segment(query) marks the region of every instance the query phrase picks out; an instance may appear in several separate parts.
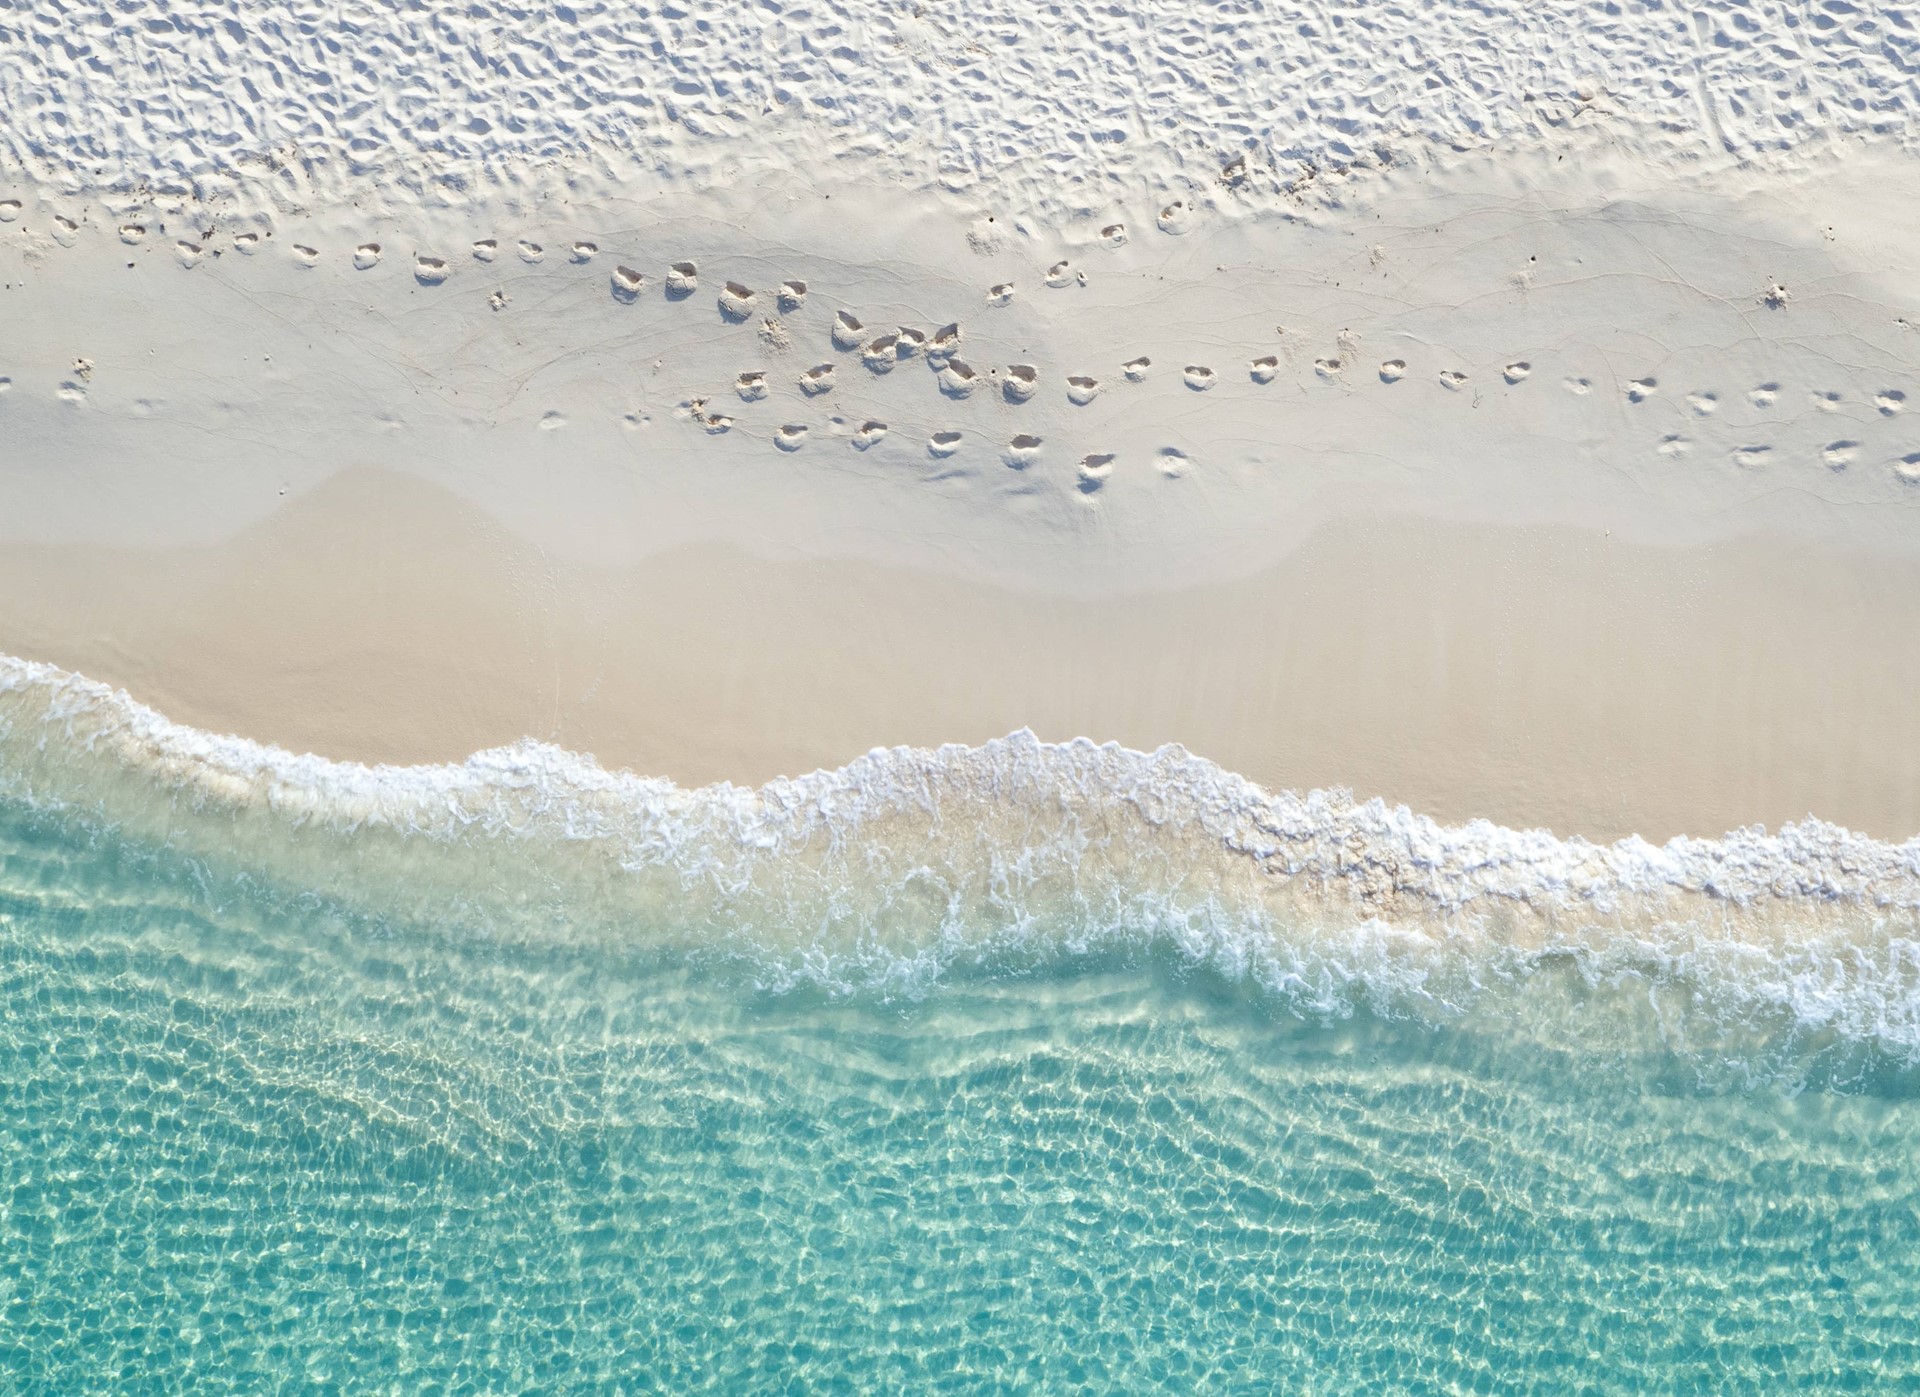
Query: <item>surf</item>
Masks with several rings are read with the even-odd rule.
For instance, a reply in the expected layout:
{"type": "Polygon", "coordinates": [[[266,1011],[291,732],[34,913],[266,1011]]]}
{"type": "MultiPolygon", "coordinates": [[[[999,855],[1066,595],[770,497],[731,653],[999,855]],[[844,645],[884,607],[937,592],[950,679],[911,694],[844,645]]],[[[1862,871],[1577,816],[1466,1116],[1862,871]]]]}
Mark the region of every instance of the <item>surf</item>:
{"type": "Polygon", "coordinates": [[[1155,957],[1244,986],[1307,1018],[1336,1019],[1361,1011],[1448,1022],[1501,1002],[1583,1000],[1582,1034],[1597,1042],[1628,1019],[1658,1038],[1707,1038],[1721,1056],[1735,1042],[1862,1045],[1896,1063],[1920,1062],[1920,840],[1890,844],[1817,821],[1653,844],[1634,838],[1603,845],[1479,821],[1454,826],[1338,791],[1270,792],[1176,746],[1145,752],[1084,740],[1053,744],[1024,731],[978,746],[877,749],[842,767],[762,785],[687,789],[534,741],[478,753],[458,765],[374,766],[330,761],[175,723],[119,691],[45,664],[0,661],[0,795],[14,807],[166,851],[219,878],[263,879],[291,898],[323,897],[365,915],[506,942],[627,948],[724,971],[758,991],[915,1001],[977,979],[1155,957]]]}

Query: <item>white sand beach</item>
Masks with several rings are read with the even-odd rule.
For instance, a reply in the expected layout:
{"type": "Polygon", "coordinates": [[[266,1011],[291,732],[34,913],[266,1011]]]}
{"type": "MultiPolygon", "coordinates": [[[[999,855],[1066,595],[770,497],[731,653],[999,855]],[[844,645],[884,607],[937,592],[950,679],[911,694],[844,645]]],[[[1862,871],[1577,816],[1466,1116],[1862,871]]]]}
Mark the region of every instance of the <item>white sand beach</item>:
{"type": "Polygon", "coordinates": [[[1606,838],[1708,834],[1813,815],[1887,839],[1920,829],[1920,270],[1906,31],[1890,20],[1788,5],[1790,41],[1753,33],[1743,6],[1618,17],[1565,4],[1486,13],[1337,7],[1222,18],[1182,8],[937,15],[879,6],[702,14],[624,6],[431,16],[373,5],[325,21],[275,6],[86,8],[59,19],[60,43],[7,31],[0,97],[14,114],[0,163],[0,652],[84,672],[185,723],[345,760],[425,763],[532,736],[679,783],[757,782],[844,763],[877,744],[978,743],[1019,728],[1147,748],[1172,741],[1274,790],[1342,786],[1432,815],[1606,838]]]}
{"type": "Polygon", "coordinates": [[[0,0],[0,1392],[1191,1393],[1920,1391],[1920,56],[1920,10],[1894,0],[978,0],[0,0]]]}

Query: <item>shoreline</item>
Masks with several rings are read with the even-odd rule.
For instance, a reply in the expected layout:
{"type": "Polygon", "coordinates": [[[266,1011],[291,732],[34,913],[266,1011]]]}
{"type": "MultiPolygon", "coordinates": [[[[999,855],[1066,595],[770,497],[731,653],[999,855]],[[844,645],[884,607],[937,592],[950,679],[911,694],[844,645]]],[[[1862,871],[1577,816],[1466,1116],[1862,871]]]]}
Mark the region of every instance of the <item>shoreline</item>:
{"type": "Polygon", "coordinates": [[[887,200],[868,188],[802,180],[758,210],[728,189],[570,207],[563,222],[522,223],[504,202],[215,226],[184,245],[168,227],[87,221],[50,243],[43,201],[0,230],[0,280],[19,325],[0,413],[15,449],[0,469],[0,651],[105,681],[182,723],[344,760],[438,763],[533,736],[684,787],[836,769],[876,745],[978,744],[1020,729],[1147,750],[1174,742],[1272,791],[1344,788],[1442,820],[1655,840],[1814,817],[1895,841],[1920,831],[1919,648],[1920,515],[1919,255],[1899,238],[1920,160],[1870,149],[1799,174],[1732,170],[1687,185],[1623,152],[1569,171],[1542,153],[1356,179],[1342,202],[1103,235],[1101,225],[991,233],[952,200],[887,200]]]}
{"type": "Polygon", "coordinates": [[[1090,602],[851,562],[774,561],[720,546],[678,550],[628,570],[567,565],[521,542],[484,514],[402,476],[351,474],[227,546],[156,554],[97,548],[17,547],[0,564],[0,649],[121,687],[176,721],[345,761],[443,763],[529,736],[689,788],[727,780],[744,786],[839,766],[875,746],[977,744],[1024,727],[1051,741],[1084,736],[1147,751],[1172,741],[1272,791],[1344,787],[1452,824],[1478,818],[1605,842],[1634,833],[1655,841],[1816,816],[1882,839],[1907,839],[1920,825],[1920,729],[1906,715],[1920,684],[1920,650],[1894,647],[1862,666],[1881,638],[1920,628],[1920,560],[1762,537],[1696,548],[1645,547],[1579,531],[1364,517],[1326,526],[1280,567],[1232,583],[1090,602]]]}

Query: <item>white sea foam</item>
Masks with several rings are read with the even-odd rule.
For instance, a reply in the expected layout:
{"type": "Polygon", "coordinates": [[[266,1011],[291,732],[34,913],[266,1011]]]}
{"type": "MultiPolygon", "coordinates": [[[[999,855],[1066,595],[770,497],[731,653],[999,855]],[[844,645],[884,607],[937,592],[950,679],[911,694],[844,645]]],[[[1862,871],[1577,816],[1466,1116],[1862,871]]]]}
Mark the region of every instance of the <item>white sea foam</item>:
{"type": "Polygon", "coordinates": [[[1635,836],[1607,845],[1479,820],[1450,826],[1376,798],[1360,803],[1339,789],[1272,793],[1173,744],[1147,753],[1085,739],[1051,744],[1024,730],[985,745],[877,749],[841,768],[773,781],[756,790],[725,784],[688,791],[666,780],[606,770],[586,756],[532,740],[477,753],[461,764],[398,766],[341,762],[177,724],[120,691],[45,664],[0,656],[0,691],[15,705],[42,699],[41,723],[69,743],[112,759],[204,804],[260,806],[294,822],[314,821],[345,833],[376,826],[440,839],[468,832],[573,839],[624,838],[629,863],[674,862],[689,852],[680,835],[691,828],[769,857],[860,835],[867,826],[907,818],[936,822],[967,806],[1025,810],[1126,809],[1142,828],[1191,830],[1271,874],[1344,888],[1363,903],[1458,912],[1495,900],[1537,907],[1584,905],[1612,913],[1628,898],[1697,894],[1745,908],[1767,900],[1805,900],[1920,911],[1920,837],[1894,845],[1812,818],[1769,833],[1757,825],[1714,839],[1682,837],[1657,846],[1635,836]]]}
{"type": "Polygon", "coordinates": [[[589,758],[534,741],[476,754],[462,764],[397,767],[336,762],[180,725],[108,687],[40,663],[0,662],[0,769],[14,798],[80,809],[209,861],[260,865],[296,885],[415,917],[578,935],[643,937],[691,952],[749,958],[762,982],[918,993],[958,968],[1158,944],[1229,975],[1262,983],[1317,1013],[1358,1005],[1451,1012],[1495,985],[1564,962],[1588,985],[1682,985],[1693,1007],[1755,1025],[1869,1041],[1905,1057],[1920,1053],[1920,840],[1888,844],[1817,821],[1653,844],[1634,838],[1606,846],[1478,821],[1456,826],[1337,791],[1269,792],[1175,746],[1148,753],[1082,740],[1055,745],[1024,731],[977,747],[878,749],[843,767],[747,789],[726,784],[700,789],[601,768],[589,758]]]}

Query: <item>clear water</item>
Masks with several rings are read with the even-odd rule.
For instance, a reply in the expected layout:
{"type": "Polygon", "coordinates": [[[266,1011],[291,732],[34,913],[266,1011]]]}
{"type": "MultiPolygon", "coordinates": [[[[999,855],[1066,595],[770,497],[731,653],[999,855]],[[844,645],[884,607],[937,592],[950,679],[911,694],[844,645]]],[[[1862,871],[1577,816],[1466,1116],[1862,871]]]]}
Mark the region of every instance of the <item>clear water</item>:
{"type": "Polygon", "coordinates": [[[516,937],[427,916],[404,920],[16,804],[0,806],[0,1388],[16,1391],[1141,1391],[1896,1391],[1920,1384],[1920,1080],[1906,1058],[1838,1036],[1754,1032],[1700,1050],[1651,1006],[1680,991],[1653,981],[1597,985],[1551,957],[1465,1011],[1421,1019],[1386,1007],[1319,1012],[1149,939],[1014,965],[977,962],[912,996],[765,987],[738,958],[706,958],[670,937],[516,937]]]}

